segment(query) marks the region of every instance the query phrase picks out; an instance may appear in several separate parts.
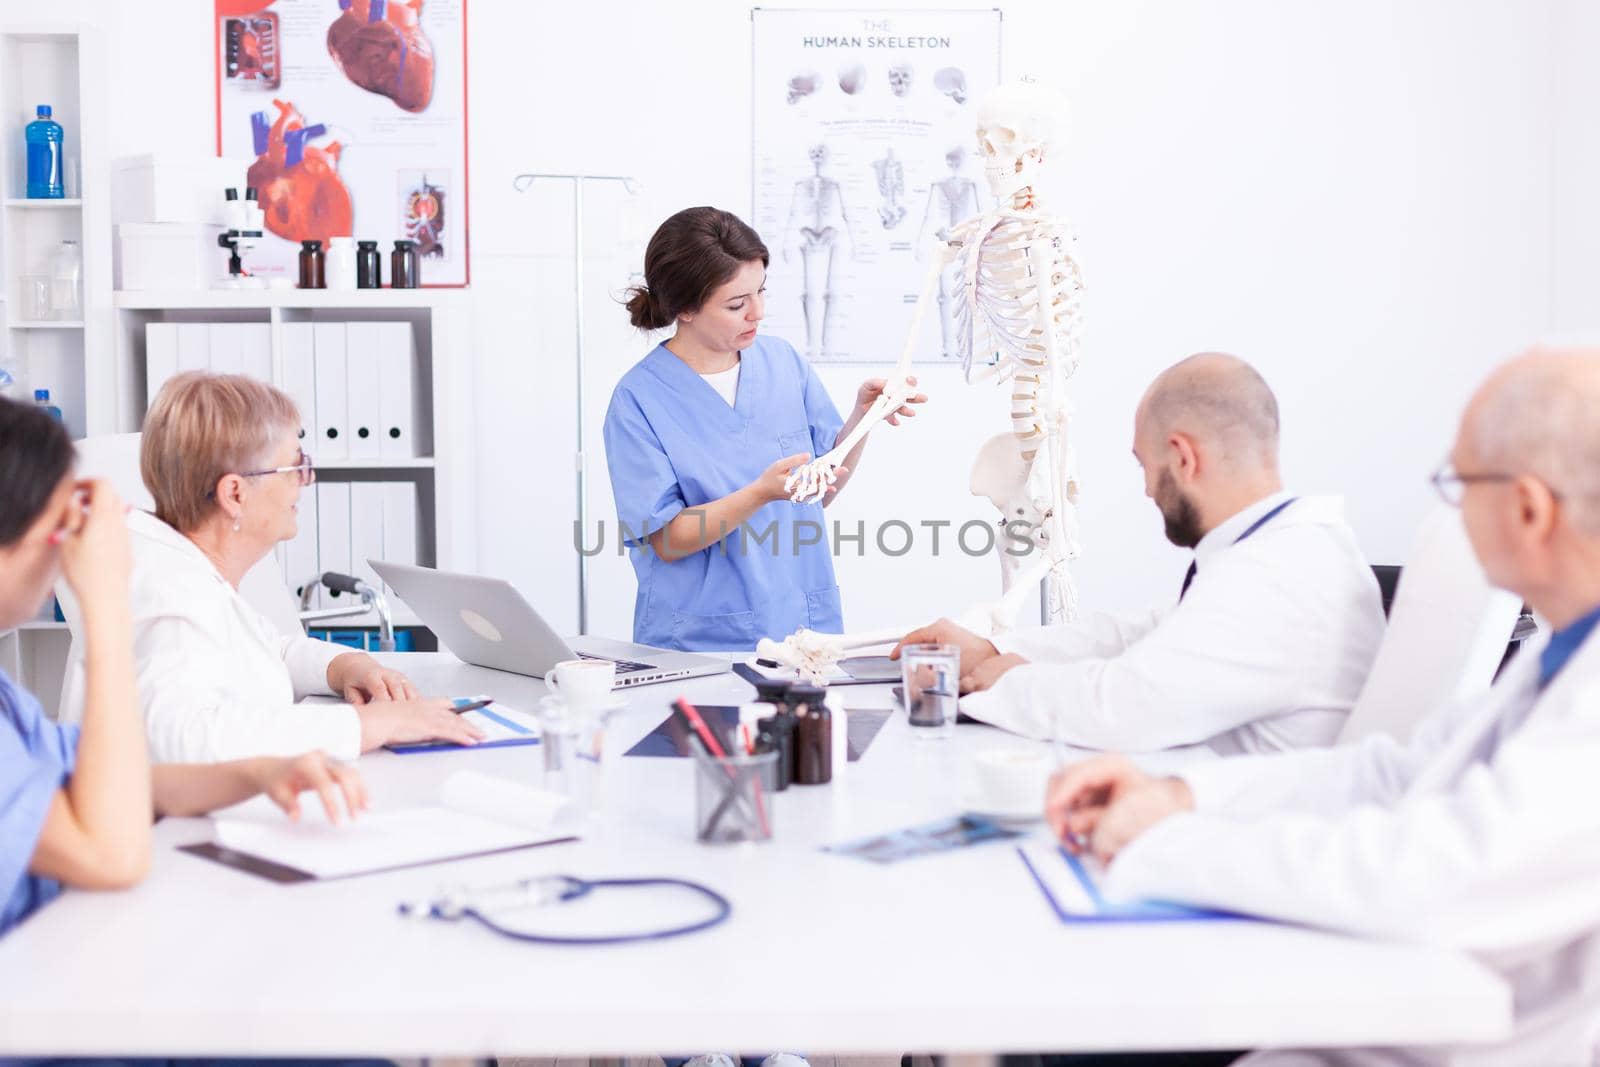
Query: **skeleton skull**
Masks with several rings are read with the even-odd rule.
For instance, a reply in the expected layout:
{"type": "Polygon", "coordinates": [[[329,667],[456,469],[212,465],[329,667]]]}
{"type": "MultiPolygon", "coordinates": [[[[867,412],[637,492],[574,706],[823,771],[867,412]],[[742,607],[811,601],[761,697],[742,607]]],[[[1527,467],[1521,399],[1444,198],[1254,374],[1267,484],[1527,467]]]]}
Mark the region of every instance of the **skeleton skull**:
{"type": "Polygon", "coordinates": [[[897,97],[904,97],[909,93],[912,83],[914,68],[909,64],[899,64],[890,68],[888,72],[888,80],[892,94],[897,97]]]}
{"type": "Polygon", "coordinates": [[[792,105],[816,91],[820,80],[819,75],[812,71],[802,71],[794,74],[788,82],[787,102],[792,105]]]}
{"type": "Polygon", "coordinates": [[[843,65],[838,72],[838,84],[840,89],[848,95],[854,95],[860,92],[864,85],[866,78],[865,66],[857,63],[843,65]]]}
{"type": "Polygon", "coordinates": [[[825,143],[819,143],[808,149],[808,158],[814,167],[820,169],[829,159],[829,149],[825,143]]]}
{"type": "Polygon", "coordinates": [[[967,87],[963,71],[955,66],[939,69],[933,76],[934,85],[937,90],[952,98],[956,104],[962,104],[966,101],[967,93],[967,87]]]}
{"type": "Polygon", "coordinates": [[[999,86],[979,103],[976,114],[977,139],[985,159],[985,174],[993,194],[1003,201],[1033,185],[1039,167],[1052,143],[1057,139],[1065,117],[1065,101],[1058,93],[1034,82],[1025,81],[999,86]]]}

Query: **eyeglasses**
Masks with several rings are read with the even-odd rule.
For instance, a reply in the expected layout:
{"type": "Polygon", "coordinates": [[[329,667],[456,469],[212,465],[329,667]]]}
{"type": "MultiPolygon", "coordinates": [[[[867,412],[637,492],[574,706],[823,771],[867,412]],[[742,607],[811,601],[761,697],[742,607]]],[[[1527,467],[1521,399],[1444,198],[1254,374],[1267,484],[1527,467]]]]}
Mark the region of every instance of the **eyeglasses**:
{"type": "Polygon", "coordinates": [[[298,454],[298,462],[293,465],[250,471],[239,472],[240,477],[253,477],[292,472],[297,472],[299,476],[299,484],[306,487],[315,481],[315,470],[313,461],[311,456],[302,450],[298,454]]]}
{"type": "MultiPolygon", "coordinates": [[[[1430,477],[1430,481],[1440,496],[1447,504],[1459,507],[1462,503],[1466,486],[1475,483],[1511,482],[1522,476],[1515,473],[1491,471],[1487,472],[1461,473],[1455,470],[1451,462],[1447,459],[1430,477]]],[[[1546,486],[1554,499],[1561,499],[1560,493],[1546,486]]]]}

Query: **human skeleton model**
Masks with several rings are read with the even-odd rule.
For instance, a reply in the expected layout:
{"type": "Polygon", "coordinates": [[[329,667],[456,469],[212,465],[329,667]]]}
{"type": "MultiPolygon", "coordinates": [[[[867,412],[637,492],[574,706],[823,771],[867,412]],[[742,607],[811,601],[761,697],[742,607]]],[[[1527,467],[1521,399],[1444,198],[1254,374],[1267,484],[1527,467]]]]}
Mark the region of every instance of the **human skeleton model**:
{"type": "Polygon", "coordinates": [[[885,157],[872,163],[877,179],[878,188],[883,200],[877,210],[884,229],[892,229],[902,221],[907,211],[901,200],[905,187],[903,167],[900,161],[896,159],[892,148],[887,148],[885,157]]]}
{"type": "MultiPolygon", "coordinates": [[[[1036,550],[1025,557],[1007,555],[1009,537],[1000,539],[1003,596],[997,601],[968,608],[956,621],[977,634],[990,635],[1007,631],[1035,583],[1048,579],[1048,615],[1053,620],[1071,618],[1077,602],[1066,564],[1077,555],[1075,462],[1066,438],[1069,405],[1065,383],[1080,362],[1082,274],[1071,252],[1073,236],[1065,220],[1042,212],[1034,188],[1062,106],[1055,94],[1033,83],[1017,83],[996,89],[977,109],[978,138],[985,157],[985,175],[999,206],[953,226],[926,278],[906,346],[880,397],[836,449],[794,471],[786,483],[795,502],[815,501],[825,495],[845,454],[913,392],[906,379],[923,314],[945,268],[954,262],[961,268],[956,297],[963,367],[969,382],[989,377],[1012,382],[1012,430],[985,443],[975,462],[970,483],[973,494],[987,496],[1003,512],[1003,524],[1023,523],[1036,550]],[[996,362],[974,376],[974,354],[992,350],[996,362]]],[[[897,640],[903,628],[849,635],[821,634],[803,629],[779,642],[764,638],[757,653],[817,679],[849,650],[897,640]]]]}
{"type": "MultiPolygon", "coordinates": [[[[948,249],[952,232],[962,222],[982,212],[976,184],[959,173],[967,155],[964,149],[955,146],[944,157],[951,171],[950,176],[931,183],[918,241],[918,257],[930,223],[938,227],[934,232],[942,252],[948,249]]],[[[960,257],[944,255],[949,262],[939,274],[938,298],[943,356],[958,360],[963,350],[958,325],[956,292],[962,281],[960,257]]]]}
{"type": "Polygon", "coordinates": [[[803,266],[802,302],[808,358],[829,351],[834,314],[835,270],[839,243],[851,238],[840,183],[822,174],[829,157],[827,145],[817,144],[807,153],[815,171],[814,175],[795,184],[782,242],[783,254],[787,261],[792,238],[797,237],[803,266]]]}

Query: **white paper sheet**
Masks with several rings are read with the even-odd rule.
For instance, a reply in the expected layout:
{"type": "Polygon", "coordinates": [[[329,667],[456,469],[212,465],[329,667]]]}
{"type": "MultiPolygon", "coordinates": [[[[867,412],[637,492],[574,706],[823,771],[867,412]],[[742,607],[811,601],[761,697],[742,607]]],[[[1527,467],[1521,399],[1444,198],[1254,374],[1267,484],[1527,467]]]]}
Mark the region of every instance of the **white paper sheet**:
{"type": "Polygon", "coordinates": [[[535,719],[529,714],[496,702],[484,708],[463,713],[463,718],[485,734],[484,741],[512,740],[540,734],[539,727],[535,719]],[[518,729],[509,728],[499,719],[514,724],[518,729]],[[493,715],[484,715],[489,711],[493,715]]]}
{"type": "Polygon", "coordinates": [[[563,819],[566,798],[478,772],[462,771],[451,774],[440,790],[440,805],[367,812],[336,825],[330,823],[314,793],[301,796],[301,821],[291,822],[265,799],[259,797],[213,815],[213,836],[219,845],[326,879],[530,845],[574,834],[563,819]]]}

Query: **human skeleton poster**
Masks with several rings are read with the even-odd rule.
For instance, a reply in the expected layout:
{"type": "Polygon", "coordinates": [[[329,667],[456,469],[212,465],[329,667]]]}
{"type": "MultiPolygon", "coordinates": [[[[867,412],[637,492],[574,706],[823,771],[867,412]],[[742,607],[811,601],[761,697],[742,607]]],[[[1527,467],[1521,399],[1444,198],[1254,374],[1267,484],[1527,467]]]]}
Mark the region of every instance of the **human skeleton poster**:
{"type": "MultiPolygon", "coordinates": [[[[952,226],[990,206],[974,135],[974,103],[1000,81],[1000,14],[997,10],[876,12],[760,9],[754,9],[752,86],[753,222],[770,250],[766,322],[772,333],[792,339],[813,362],[895,363],[900,353],[933,251],[952,226]]],[[[959,362],[953,294],[957,278],[942,277],[913,356],[917,362],[959,362]]]]}

